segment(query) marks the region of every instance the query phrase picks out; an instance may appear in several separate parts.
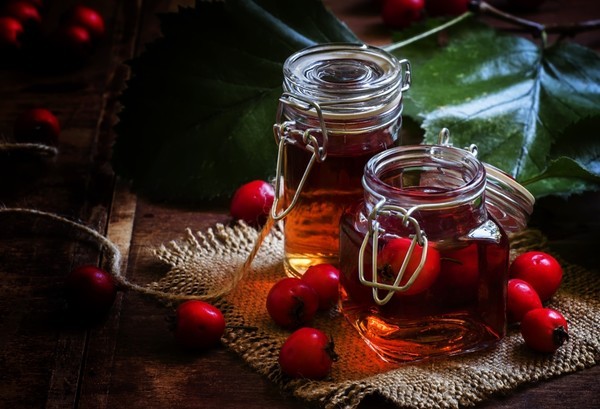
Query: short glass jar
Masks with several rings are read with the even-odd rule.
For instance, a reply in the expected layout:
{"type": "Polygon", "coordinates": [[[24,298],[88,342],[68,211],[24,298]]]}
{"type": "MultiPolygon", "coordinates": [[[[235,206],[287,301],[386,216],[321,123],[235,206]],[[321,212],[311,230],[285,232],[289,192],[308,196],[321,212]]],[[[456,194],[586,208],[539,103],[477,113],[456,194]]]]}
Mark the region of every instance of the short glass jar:
{"type": "MultiPolygon", "coordinates": [[[[508,269],[509,243],[506,231],[495,219],[486,200],[488,185],[486,167],[471,151],[442,145],[413,145],[393,148],[374,156],[366,165],[363,178],[364,199],[345,211],[341,219],[340,232],[341,308],[344,315],[364,339],[384,360],[398,362],[412,361],[442,355],[452,355],[482,349],[494,344],[506,334],[506,289],[508,269]]],[[[513,212],[509,226],[525,225],[528,213],[513,212]]],[[[496,201],[491,208],[505,206],[496,201]]]]}
{"type": "Polygon", "coordinates": [[[326,44],[307,48],[289,57],[284,64],[283,94],[280,98],[274,133],[279,146],[276,181],[276,197],[271,214],[275,220],[284,219],[284,265],[288,275],[299,276],[311,265],[323,263],[337,264],[339,243],[339,219],[344,208],[362,197],[361,180],[365,164],[373,155],[395,145],[401,123],[402,93],[410,87],[410,64],[406,61],[399,61],[392,55],[378,48],[359,44],[326,44]]]}

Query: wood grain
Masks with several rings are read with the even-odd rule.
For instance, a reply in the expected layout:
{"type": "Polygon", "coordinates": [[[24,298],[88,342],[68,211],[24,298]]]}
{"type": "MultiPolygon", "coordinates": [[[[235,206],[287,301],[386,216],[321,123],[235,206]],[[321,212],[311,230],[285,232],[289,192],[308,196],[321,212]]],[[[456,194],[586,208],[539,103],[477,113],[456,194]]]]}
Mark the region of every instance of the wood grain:
{"type": "MultiPolygon", "coordinates": [[[[71,321],[62,300],[62,278],[74,265],[103,263],[101,252],[70,229],[50,222],[0,214],[0,397],[0,408],[126,408],[303,408],[309,405],[284,395],[274,385],[247,367],[239,357],[221,347],[199,354],[184,353],[175,344],[166,320],[173,308],[135,293],[121,293],[106,321],[90,327],[71,321]]],[[[109,33],[86,66],[70,72],[45,73],[12,64],[0,63],[0,134],[10,138],[16,114],[31,106],[45,106],[57,114],[63,126],[57,158],[46,159],[0,154],[0,202],[3,206],[35,208],[59,214],[102,232],[117,244],[124,257],[122,267],[129,280],[144,284],[162,276],[169,268],[155,259],[150,250],[183,234],[185,227],[199,230],[230,221],[226,208],[190,209],[149,202],[131,192],[127,183],[116,179],[110,167],[111,147],[115,137],[112,127],[118,120],[118,97],[130,72],[124,61],[143,51],[146,44],[160,35],[156,12],[175,11],[179,5],[193,5],[193,0],[104,1],[90,0],[85,3],[98,9],[106,18],[109,33]]],[[[596,367],[517,390],[508,396],[495,398],[480,406],[486,408],[525,408],[600,407],[598,379],[600,368],[596,367]]],[[[390,33],[382,25],[373,0],[325,0],[326,5],[361,38],[375,45],[388,42],[390,33]]],[[[572,21],[600,17],[600,6],[596,0],[558,1],[548,1],[534,17],[544,21],[572,21]]],[[[57,23],[61,12],[76,0],[48,2],[44,30],[51,30],[57,23]]],[[[581,44],[600,49],[599,33],[587,33],[576,38],[581,44]]],[[[389,408],[394,407],[376,396],[363,402],[362,408],[389,408]]],[[[573,226],[553,225],[560,238],[573,226]]],[[[597,207],[591,206],[585,209],[590,215],[597,207]]]]}

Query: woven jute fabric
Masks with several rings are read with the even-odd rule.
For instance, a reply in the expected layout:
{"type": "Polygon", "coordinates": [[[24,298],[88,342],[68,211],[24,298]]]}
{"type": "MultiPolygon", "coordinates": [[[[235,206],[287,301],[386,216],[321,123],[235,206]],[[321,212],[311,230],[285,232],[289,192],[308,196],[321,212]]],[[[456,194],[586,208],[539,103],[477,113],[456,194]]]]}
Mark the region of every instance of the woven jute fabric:
{"type": "MultiPolygon", "coordinates": [[[[178,295],[202,295],[226,287],[228,292],[214,301],[221,308],[230,327],[222,342],[253,368],[276,384],[285,392],[325,408],[355,408],[367,395],[378,394],[400,407],[427,408],[453,408],[473,406],[491,396],[508,392],[515,388],[595,365],[600,358],[600,275],[563,261],[564,277],[560,290],[550,301],[549,306],[562,312],[569,322],[570,340],[553,354],[541,354],[530,351],[525,345],[517,328],[510,328],[507,335],[496,347],[480,352],[401,365],[382,362],[361,339],[348,322],[337,312],[323,313],[310,324],[334,337],[336,351],[340,358],[334,365],[330,377],[325,380],[289,379],[281,374],[277,361],[279,349],[291,332],[277,327],[269,317],[265,305],[268,291],[276,281],[284,277],[282,262],[283,248],[282,233],[276,229],[267,236],[249,269],[240,280],[240,272],[259,235],[256,230],[243,224],[231,226],[218,225],[204,232],[185,231],[184,236],[153,250],[158,258],[171,265],[171,270],[165,277],[149,286],[153,290],[178,295]]],[[[529,249],[544,249],[544,237],[537,231],[530,230],[512,238],[511,257],[529,249]]]]}

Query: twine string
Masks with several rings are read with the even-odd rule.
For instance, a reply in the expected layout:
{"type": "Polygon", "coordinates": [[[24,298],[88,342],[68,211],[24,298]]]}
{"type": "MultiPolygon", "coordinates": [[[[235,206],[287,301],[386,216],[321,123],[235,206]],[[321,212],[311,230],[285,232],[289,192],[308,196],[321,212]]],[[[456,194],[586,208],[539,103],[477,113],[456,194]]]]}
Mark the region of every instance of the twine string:
{"type": "Polygon", "coordinates": [[[39,143],[14,143],[8,142],[6,143],[0,143],[0,152],[20,152],[38,154],[42,156],[46,156],[50,157],[58,155],[58,148],[56,147],[43,144],[39,143]]]}
{"type": "Polygon", "coordinates": [[[104,251],[106,259],[109,265],[107,271],[115,280],[120,289],[125,289],[134,290],[144,294],[164,299],[175,300],[180,300],[198,298],[200,296],[184,295],[176,295],[148,288],[134,283],[128,280],[123,276],[121,266],[122,259],[120,250],[113,242],[95,230],[85,225],[54,213],[27,208],[11,208],[1,207],[0,214],[28,215],[42,218],[70,226],[80,232],[84,233],[100,249],[104,251]]]}

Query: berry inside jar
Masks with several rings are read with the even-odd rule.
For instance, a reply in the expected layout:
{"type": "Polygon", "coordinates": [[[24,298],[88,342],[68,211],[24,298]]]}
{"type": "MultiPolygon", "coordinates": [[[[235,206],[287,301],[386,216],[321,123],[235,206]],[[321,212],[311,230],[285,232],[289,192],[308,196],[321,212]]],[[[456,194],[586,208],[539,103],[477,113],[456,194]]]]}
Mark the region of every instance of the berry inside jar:
{"type": "Polygon", "coordinates": [[[340,275],[342,312],[363,338],[384,360],[398,362],[412,361],[443,355],[453,355],[482,349],[493,345],[504,336],[506,324],[506,290],[508,259],[508,240],[506,234],[489,213],[485,204],[486,175],[484,166],[470,152],[452,147],[419,145],[393,148],[375,156],[367,164],[363,178],[364,200],[345,210],[340,223],[340,275]]]}

